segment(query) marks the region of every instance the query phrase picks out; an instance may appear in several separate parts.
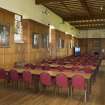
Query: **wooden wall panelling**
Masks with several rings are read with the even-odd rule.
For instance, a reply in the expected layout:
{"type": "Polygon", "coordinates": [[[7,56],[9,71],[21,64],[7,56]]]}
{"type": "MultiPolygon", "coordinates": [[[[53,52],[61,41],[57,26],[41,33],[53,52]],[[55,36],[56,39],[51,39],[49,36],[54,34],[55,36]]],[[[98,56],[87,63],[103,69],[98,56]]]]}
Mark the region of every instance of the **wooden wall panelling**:
{"type": "Polygon", "coordinates": [[[88,39],[79,39],[79,45],[81,49],[81,54],[87,53],[88,49],[88,39]]]}
{"type": "Polygon", "coordinates": [[[100,44],[101,39],[97,38],[88,38],[88,53],[91,52],[89,53],[100,52],[101,46],[100,47],[101,42],[100,44]]]}
{"type": "MultiPolygon", "coordinates": [[[[39,62],[44,59],[49,58],[50,56],[48,48],[42,48],[36,49],[38,48],[32,48],[32,34],[33,32],[41,34],[46,33],[50,34],[49,33],[49,27],[42,24],[29,19],[24,19],[23,22],[23,32],[24,44],[22,44],[22,45],[25,49],[24,58],[25,62],[31,63],[35,63],[39,62]]],[[[0,8],[0,23],[2,24],[9,25],[10,27],[10,39],[9,48],[0,48],[0,66],[13,66],[15,62],[17,62],[19,58],[18,55],[20,53],[23,53],[22,49],[20,48],[21,46],[21,44],[15,44],[14,41],[14,24],[15,20],[14,16],[15,14],[6,10],[0,8]],[[17,50],[19,47],[20,49],[20,51],[18,54],[17,50]]],[[[65,33],[62,32],[57,30],[53,30],[52,33],[52,43],[51,48],[55,50],[55,54],[52,54],[53,57],[57,57],[55,56],[62,57],[67,56],[66,40],[67,40],[65,36],[65,33]],[[64,48],[58,49],[57,50],[56,43],[56,35],[59,33],[64,41],[64,48]]],[[[21,58],[23,59],[22,56],[21,58]]]]}
{"type": "Polygon", "coordinates": [[[51,29],[51,40],[49,50],[50,48],[50,55],[51,59],[57,58],[57,46],[56,35],[57,33],[55,29],[51,29]]]}
{"type": "Polygon", "coordinates": [[[74,46],[78,46],[78,38],[74,37],[73,36],[74,40],[74,46]]]}
{"type": "Polygon", "coordinates": [[[23,35],[25,46],[25,50],[24,57],[25,55],[24,59],[25,57],[24,61],[28,63],[29,63],[30,59],[30,45],[29,47],[30,43],[29,32],[29,28],[28,21],[24,20],[22,21],[23,31],[23,35]]]}
{"type": "Polygon", "coordinates": [[[41,24],[29,19],[24,19],[23,21],[23,25],[25,40],[27,48],[27,52],[26,50],[27,53],[25,59],[26,57],[26,62],[31,63],[38,63],[42,60],[48,58],[49,54],[48,49],[46,48],[41,48],[41,45],[40,48],[32,48],[32,34],[34,33],[38,33],[42,35],[44,34],[42,33],[48,33],[49,35],[49,28],[46,26],[42,24],[41,24]]]}
{"type": "Polygon", "coordinates": [[[8,11],[1,8],[0,9],[0,24],[2,24],[8,26],[9,26],[10,30],[9,43],[9,47],[7,48],[0,48],[0,58],[1,58],[0,62],[0,66],[4,66],[2,67],[7,66],[13,66],[13,65],[15,61],[15,53],[13,40],[14,36],[13,37],[14,33],[14,13],[8,11]]]}
{"type": "MultiPolygon", "coordinates": [[[[61,57],[64,57],[65,46],[64,46],[64,48],[57,48],[57,58],[61,58],[61,57]]],[[[64,43],[65,43],[65,39],[64,39],[65,34],[62,32],[58,30],[56,30],[56,38],[58,34],[60,36],[60,39],[64,40],[64,43]]],[[[66,45],[64,44],[64,45],[66,45]]],[[[58,39],[59,40],[59,39],[58,39]]],[[[57,40],[56,40],[57,41],[57,40]]]]}
{"type": "Polygon", "coordinates": [[[99,53],[103,50],[101,49],[105,49],[105,38],[83,38],[79,39],[79,44],[81,48],[81,52],[82,54],[85,53],[90,53],[99,52],[99,53]]]}
{"type": "Polygon", "coordinates": [[[67,47],[67,56],[69,56],[73,54],[73,49],[71,47],[71,42],[72,36],[70,35],[68,35],[67,40],[68,38],[67,47]]]}
{"type": "Polygon", "coordinates": [[[67,44],[66,40],[67,42],[65,33],[57,30],[57,34],[60,34],[61,35],[61,39],[64,40],[64,48],[57,48],[57,53],[58,59],[60,57],[61,58],[67,56],[67,45],[65,44],[67,44]]]}
{"type": "Polygon", "coordinates": [[[101,39],[101,50],[103,58],[105,58],[105,38],[101,39]]]}
{"type": "Polygon", "coordinates": [[[66,53],[65,53],[67,57],[68,55],[69,43],[69,36],[65,34],[65,47],[66,53]]]}
{"type": "Polygon", "coordinates": [[[104,38],[102,39],[101,40],[101,49],[105,49],[105,38],[104,38]]]}
{"type": "Polygon", "coordinates": [[[53,49],[52,52],[53,59],[54,57],[57,58],[55,57],[59,58],[64,57],[70,55],[72,55],[72,49],[70,48],[68,48],[68,46],[71,42],[71,36],[69,35],[65,35],[65,33],[55,29],[53,29],[52,32],[51,36],[52,36],[51,40],[52,38],[51,44],[53,49]],[[64,40],[64,48],[57,48],[57,42],[58,44],[57,40],[58,41],[57,37],[59,37],[56,35],[60,35],[62,40],[64,40]]]}

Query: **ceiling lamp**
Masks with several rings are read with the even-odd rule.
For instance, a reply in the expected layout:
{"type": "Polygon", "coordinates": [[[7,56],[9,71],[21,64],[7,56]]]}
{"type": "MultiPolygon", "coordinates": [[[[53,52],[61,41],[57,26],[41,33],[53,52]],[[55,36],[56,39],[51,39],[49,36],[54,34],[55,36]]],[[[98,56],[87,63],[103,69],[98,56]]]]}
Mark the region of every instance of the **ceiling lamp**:
{"type": "Polygon", "coordinates": [[[101,12],[103,10],[103,6],[101,6],[100,8],[101,12]]]}

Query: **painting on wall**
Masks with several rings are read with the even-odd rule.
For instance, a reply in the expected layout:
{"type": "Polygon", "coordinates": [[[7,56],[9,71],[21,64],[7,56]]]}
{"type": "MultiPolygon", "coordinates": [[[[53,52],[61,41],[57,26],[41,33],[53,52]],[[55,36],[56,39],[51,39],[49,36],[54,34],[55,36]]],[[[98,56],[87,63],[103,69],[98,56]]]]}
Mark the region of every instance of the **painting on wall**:
{"type": "Polygon", "coordinates": [[[0,47],[5,47],[3,48],[9,47],[9,35],[10,31],[9,26],[4,25],[0,24],[0,47]]]}
{"type": "Polygon", "coordinates": [[[23,37],[23,33],[22,22],[22,16],[17,14],[15,14],[15,26],[14,30],[15,28],[14,37],[14,42],[17,43],[24,43],[23,37]]]}

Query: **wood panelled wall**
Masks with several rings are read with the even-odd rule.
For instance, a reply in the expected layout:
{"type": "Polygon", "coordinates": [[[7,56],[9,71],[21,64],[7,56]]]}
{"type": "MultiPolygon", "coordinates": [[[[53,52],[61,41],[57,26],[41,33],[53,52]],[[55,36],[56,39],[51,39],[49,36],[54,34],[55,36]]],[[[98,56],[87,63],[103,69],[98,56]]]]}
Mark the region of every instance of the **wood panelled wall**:
{"type": "Polygon", "coordinates": [[[23,22],[23,27],[24,41],[25,41],[24,45],[26,46],[25,57],[25,62],[32,63],[38,63],[44,59],[48,59],[59,58],[67,56],[72,54],[72,49],[70,48],[68,48],[69,43],[70,45],[71,40],[71,36],[69,35],[65,35],[65,33],[57,30],[56,29],[52,29],[51,32],[51,42],[49,44],[49,48],[32,48],[32,34],[33,32],[42,34],[43,33],[48,33],[49,35],[49,27],[34,21],[29,19],[24,19],[23,22]],[[60,35],[61,37],[64,41],[64,48],[57,48],[57,35],[60,35]]]}
{"type": "Polygon", "coordinates": [[[67,50],[67,56],[69,56],[73,54],[73,49],[71,48],[71,44],[72,36],[70,35],[66,35],[66,41],[65,39],[66,44],[65,42],[67,50]]]}
{"type": "Polygon", "coordinates": [[[49,27],[42,24],[29,19],[24,19],[23,22],[23,28],[24,42],[25,40],[24,46],[26,47],[25,56],[25,62],[32,63],[38,63],[44,59],[49,58],[49,53],[48,48],[32,48],[32,34],[35,33],[41,34],[46,33],[50,34],[49,33],[49,27]]]}
{"type": "Polygon", "coordinates": [[[61,35],[61,39],[64,40],[64,48],[57,48],[57,58],[63,57],[67,56],[67,51],[66,42],[66,38],[65,33],[60,31],[56,30],[56,38],[57,36],[57,35],[61,35]]]}
{"type": "Polygon", "coordinates": [[[52,29],[51,34],[51,40],[52,38],[51,42],[51,46],[52,52],[51,50],[52,54],[51,53],[53,59],[54,58],[59,58],[67,56],[72,55],[72,50],[69,46],[71,42],[71,38],[72,40],[71,35],[66,35],[65,33],[55,29],[52,29]],[[64,48],[57,48],[57,35],[58,35],[62,36],[60,37],[63,41],[64,39],[64,48]]]}
{"type": "Polygon", "coordinates": [[[99,52],[99,54],[102,50],[103,48],[105,51],[105,38],[83,38],[79,39],[79,45],[81,48],[81,52],[82,54],[86,53],[90,53],[99,52]]]}
{"type": "Polygon", "coordinates": [[[15,17],[15,13],[10,12],[6,10],[0,8],[0,24],[7,25],[9,25],[10,29],[9,46],[8,48],[4,48],[0,47],[0,67],[13,67],[14,63],[21,61],[21,62],[32,63],[38,63],[44,59],[49,59],[63,57],[67,56],[72,55],[72,48],[70,48],[71,40],[72,39],[71,35],[65,35],[65,33],[58,30],[54,29],[51,30],[51,43],[49,44],[49,48],[32,48],[32,36],[33,32],[36,33],[42,34],[44,33],[48,33],[49,35],[49,27],[40,23],[34,21],[29,19],[25,19],[22,21],[23,29],[23,35],[24,43],[20,43],[20,44],[14,42],[14,33],[15,17]],[[58,34],[62,36],[61,37],[64,41],[64,48],[57,48],[57,39],[56,39],[58,34]]]}
{"type": "Polygon", "coordinates": [[[78,38],[74,37],[73,36],[74,42],[74,46],[78,46],[78,38]]]}
{"type": "Polygon", "coordinates": [[[9,39],[9,47],[7,48],[0,47],[0,67],[3,67],[8,65],[13,66],[14,63],[16,59],[15,49],[14,45],[15,47],[14,40],[13,41],[14,37],[13,34],[14,36],[14,13],[8,11],[0,8],[0,24],[3,25],[9,26],[10,30],[9,36],[10,34],[9,39]]]}

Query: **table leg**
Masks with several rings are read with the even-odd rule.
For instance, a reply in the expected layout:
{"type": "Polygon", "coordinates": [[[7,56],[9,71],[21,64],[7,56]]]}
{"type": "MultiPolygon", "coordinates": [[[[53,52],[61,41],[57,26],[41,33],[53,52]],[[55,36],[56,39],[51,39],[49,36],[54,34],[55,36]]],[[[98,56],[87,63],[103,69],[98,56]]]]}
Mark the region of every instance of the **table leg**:
{"type": "Polygon", "coordinates": [[[88,79],[87,80],[87,94],[90,95],[91,93],[91,87],[92,83],[90,82],[92,82],[92,78],[88,79]]]}

